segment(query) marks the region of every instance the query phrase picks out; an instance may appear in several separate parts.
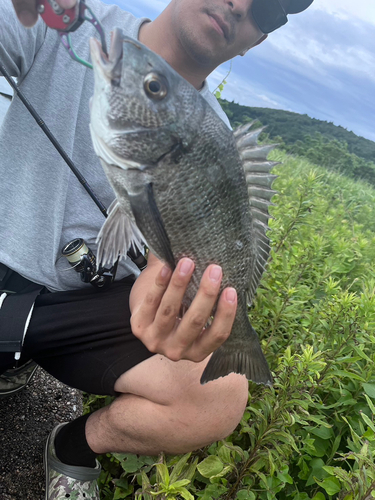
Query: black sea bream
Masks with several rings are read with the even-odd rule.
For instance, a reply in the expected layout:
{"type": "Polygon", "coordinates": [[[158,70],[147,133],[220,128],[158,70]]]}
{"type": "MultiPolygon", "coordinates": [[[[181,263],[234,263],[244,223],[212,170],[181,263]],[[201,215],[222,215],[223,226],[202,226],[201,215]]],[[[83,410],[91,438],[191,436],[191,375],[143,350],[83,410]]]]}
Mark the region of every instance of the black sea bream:
{"type": "Polygon", "coordinates": [[[248,131],[249,125],[240,128],[233,133],[218,116],[198,91],[176,72],[160,57],[139,42],[123,36],[120,30],[114,31],[109,58],[104,55],[98,42],[91,40],[91,52],[95,74],[95,90],[91,105],[91,130],[94,146],[116,195],[115,203],[111,207],[110,214],[99,235],[99,257],[103,263],[115,261],[119,254],[125,255],[130,245],[145,240],[151,251],[173,269],[180,258],[187,256],[195,262],[195,270],[184,299],[184,306],[188,308],[196,293],[204,270],[212,263],[220,265],[223,272],[222,289],[229,286],[238,290],[238,308],[230,337],[212,356],[201,378],[202,384],[233,372],[244,374],[255,383],[272,384],[272,377],[257,336],[248,319],[248,304],[252,302],[270,252],[267,235],[268,209],[272,195],[271,185],[274,178],[270,173],[273,163],[265,160],[272,146],[259,146],[256,141],[260,131],[248,131]]]}

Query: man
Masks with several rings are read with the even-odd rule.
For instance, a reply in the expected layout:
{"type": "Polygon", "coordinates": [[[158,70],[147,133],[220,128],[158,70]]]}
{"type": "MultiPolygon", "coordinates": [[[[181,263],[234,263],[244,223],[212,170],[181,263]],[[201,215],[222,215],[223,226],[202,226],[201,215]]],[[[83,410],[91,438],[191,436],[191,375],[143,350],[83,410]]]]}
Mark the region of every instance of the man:
{"type": "MultiPolygon", "coordinates": [[[[92,414],[54,428],[46,444],[47,498],[99,498],[96,482],[100,468],[95,456],[108,452],[128,452],[140,454],[183,453],[203,446],[230,434],[241,419],[247,400],[247,382],[244,376],[233,374],[201,386],[199,380],[210,354],[224,342],[230,333],[236,310],[236,291],[230,288],[224,290],[218,299],[221,277],[221,268],[213,264],[207,268],[194,301],[182,319],[176,322],[185,290],[194,270],[191,259],[181,259],[174,273],[154,256],[150,254],[147,267],[134,282],[131,276],[139,274],[131,262],[120,263],[117,279],[107,291],[98,292],[90,285],[81,284],[77,275],[60,256],[61,247],[73,238],[82,237],[96,253],[95,239],[103,217],[29,117],[19,101],[15,99],[4,122],[0,136],[0,211],[0,261],[3,267],[2,308],[10,308],[19,293],[44,287],[27,319],[20,362],[14,371],[14,353],[0,353],[0,373],[4,373],[3,383],[11,387],[12,376],[27,377],[33,369],[31,358],[64,383],[92,393],[117,395],[113,404],[92,414]],[[203,331],[217,298],[218,306],[212,326],[203,331]]],[[[287,14],[302,12],[313,0],[173,0],[155,20],[137,19],[115,7],[92,0],[88,3],[108,31],[120,26],[125,33],[138,39],[160,55],[202,94],[225,120],[225,116],[208,90],[205,78],[221,63],[262,42],[269,32],[285,23],[287,14]]],[[[18,80],[19,84],[107,206],[114,197],[89,141],[89,99],[93,89],[93,72],[70,60],[59,41],[59,36],[38,18],[35,0],[11,0],[22,26],[13,16],[9,0],[5,0],[0,7],[0,18],[6,21],[0,35],[0,60],[18,80]]],[[[94,31],[86,22],[74,35],[73,42],[77,51],[88,56],[88,38],[94,31]]],[[[76,0],[56,0],[64,8],[72,7],[76,0]]]]}

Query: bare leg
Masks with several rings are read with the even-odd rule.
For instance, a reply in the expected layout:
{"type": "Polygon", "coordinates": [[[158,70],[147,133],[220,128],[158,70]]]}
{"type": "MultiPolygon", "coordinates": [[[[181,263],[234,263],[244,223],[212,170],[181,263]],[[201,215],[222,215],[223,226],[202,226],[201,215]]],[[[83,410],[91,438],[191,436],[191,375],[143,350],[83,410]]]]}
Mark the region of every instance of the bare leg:
{"type": "Polygon", "coordinates": [[[224,438],[234,430],[243,415],[248,395],[248,384],[244,375],[232,374],[201,386],[199,380],[209,358],[200,363],[185,361],[173,362],[160,355],[155,355],[124,374],[116,381],[115,390],[122,393],[113,404],[92,414],[86,424],[86,434],[89,446],[95,453],[116,452],[128,452],[146,455],[155,455],[162,451],[171,454],[185,453],[224,438]]]}

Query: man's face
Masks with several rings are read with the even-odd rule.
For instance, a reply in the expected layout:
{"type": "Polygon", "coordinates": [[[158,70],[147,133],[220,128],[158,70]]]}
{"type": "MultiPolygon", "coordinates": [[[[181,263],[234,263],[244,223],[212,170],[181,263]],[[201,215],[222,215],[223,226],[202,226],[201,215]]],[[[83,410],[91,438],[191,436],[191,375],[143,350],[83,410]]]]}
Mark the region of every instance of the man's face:
{"type": "Polygon", "coordinates": [[[245,51],[260,41],[264,35],[255,24],[251,14],[251,5],[253,0],[173,0],[171,5],[172,9],[172,22],[173,30],[186,53],[201,66],[214,67],[245,51]]]}

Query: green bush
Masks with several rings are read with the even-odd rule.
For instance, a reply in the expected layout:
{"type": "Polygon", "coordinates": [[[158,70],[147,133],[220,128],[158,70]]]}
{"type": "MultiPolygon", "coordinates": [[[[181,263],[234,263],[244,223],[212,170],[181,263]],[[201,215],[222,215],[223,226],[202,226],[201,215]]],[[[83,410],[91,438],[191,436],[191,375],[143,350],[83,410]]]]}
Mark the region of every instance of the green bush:
{"type": "MultiPolygon", "coordinates": [[[[368,500],[375,497],[375,367],[374,363],[375,353],[375,191],[366,184],[354,181],[275,150],[271,158],[284,163],[276,168],[279,177],[274,184],[279,193],[274,199],[271,237],[273,250],[267,271],[258,290],[254,304],[249,312],[253,326],[257,329],[275,380],[273,388],[249,384],[249,402],[241,423],[230,437],[211,446],[183,456],[138,457],[130,454],[115,454],[102,457],[101,499],[156,499],[292,500],[368,500]]],[[[92,396],[87,405],[94,410],[101,401],[92,396]]]]}

